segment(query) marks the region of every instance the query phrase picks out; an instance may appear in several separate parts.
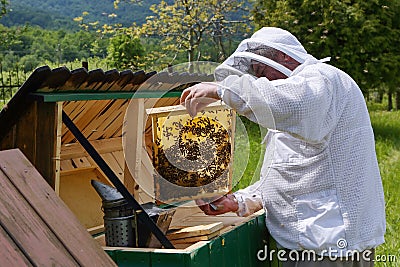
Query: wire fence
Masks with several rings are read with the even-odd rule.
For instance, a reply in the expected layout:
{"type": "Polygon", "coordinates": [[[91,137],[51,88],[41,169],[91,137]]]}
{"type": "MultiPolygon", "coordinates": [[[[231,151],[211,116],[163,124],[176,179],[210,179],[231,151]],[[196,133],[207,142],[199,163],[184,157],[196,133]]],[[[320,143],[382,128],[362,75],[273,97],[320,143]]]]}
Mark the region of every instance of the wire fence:
{"type": "Polygon", "coordinates": [[[13,95],[24,82],[27,78],[29,74],[24,71],[22,67],[16,66],[13,68],[5,70],[4,71],[3,66],[0,61],[0,109],[10,100],[13,95]]]}

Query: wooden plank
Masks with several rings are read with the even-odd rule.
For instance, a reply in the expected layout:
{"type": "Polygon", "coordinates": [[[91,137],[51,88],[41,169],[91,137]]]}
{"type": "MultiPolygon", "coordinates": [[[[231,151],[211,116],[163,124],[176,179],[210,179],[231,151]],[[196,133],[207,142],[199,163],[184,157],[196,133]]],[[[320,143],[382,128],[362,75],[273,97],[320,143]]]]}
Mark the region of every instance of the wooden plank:
{"type": "MultiPolygon", "coordinates": [[[[80,266],[66,249],[64,246],[42,219],[31,206],[24,197],[20,195],[18,190],[8,179],[19,178],[14,172],[11,178],[10,172],[4,174],[4,164],[0,174],[0,179],[1,183],[0,190],[0,211],[1,225],[11,235],[17,246],[24,249],[24,253],[29,255],[30,260],[38,266],[80,266]]],[[[7,170],[12,167],[7,165],[7,170]]],[[[19,161],[13,164],[18,165],[19,161]]],[[[13,155],[9,155],[14,159],[13,155]]],[[[3,153],[2,155],[9,153],[3,153]]],[[[43,180],[40,182],[43,184],[43,180]]]]}
{"type": "MultiPolygon", "coordinates": [[[[0,152],[1,170],[8,176],[11,181],[19,190],[24,197],[29,200],[30,204],[51,229],[52,229],[57,237],[68,249],[71,254],[77,259],[79,259],[79,263],[84,266],[116,266],[112,260],[92,238],[78,220],[67,207],[56,195],[54,191],[45,183],[43,183],[43,179],[37,171],[23,154],[18,150],[9,150],[0,152]]],[[[21,231],[26,231],[26,229],[21,229],[21,231]]],[[[47,255],[51,255],[47,250],[47,255]]]]}
{"type": "Polygon", "coordinates": [[[33,266],[31,262],[29,260],[18,247],[7,233],[1,226],[0,228],[0,266],[33,266]]]}
{"type": "Polygon", "coordinates": [[[136,179],[140,177],[141,171],[141,158],[142,152],[141,152],[143,141],[143,133],[142,135],[144,124],[143,120],[144,116],[144,99],[132,99],[128,107],[126,117],[127,117],[125,131],[125,147],[129,147],[131,149],[125,149],[125,156],[128,164],[132,172],[132,176],[136,179]]]}
{"type": "Polygon", "coordinates": [[[125,159],[124,154],[122,150],[117,150],[119,151],[113,151],[111,152],[114,157],[118,163],[121,169],[124,169],[125,165],[125,159]]]}
{"type": "Polygon", "coordinates": [[[50,75],[49,74],[45,81],[37,91],[38,92],[49,92],[54,91],[59,87],[60,87],[65,84],[66,81],[70,78],[71,74],[71,73],[67,67],[64,66],[53,69],[50,75]]]}
{"type": "Polygon", "coordinates": [[[87,229],[88,233],[91,235],[97,235],[104,232],[105,228],[104,229],[104,225],[101,225],[87,229]]]}
{"type": "Polygon", "coordinates": [[[124,122],[123,134],[124,136],[125,158],[127,162],[127,168],[130,172],[127,181],[129,186],[134,189],[134,194],[140,203],[143,203],[154,200],[153,198],[148,196],[149,193],[154,196],[152,183],[153,179],[143,168],[143,158],[142,158],[144,149],[143,132],[145,122],[144,121],[145,116],[144,111],[146,105],[152,106],[157,100],[155,99],[148,100],[142,99],[132,99],[128,106],[124,122]],[[148,193],[143,192],[144,189],[148,193]],[[140,187],[137,183],[138,182],[140,183],[140,187]]]}
{"type": "Polygon", "coordinates": [[[146,75],[144,71],[142,70],[131,74],[133,75],[131,76],[129,81],[124,86],[121,90],[124,91],[131,91],[135,88],[136,88],[146,80],[146,75]]]}
{"type": "Polygon", "coordinates": [[[206,241],[211,239],[215,237],[220,235],[220,233],[221,232],[217,231],[207,235],[196,236],[185,238],[180,239],[176,239],[170,240],[172,244],[181,244],[194,243],[200,241],[206,241]]]}
{"type": "Polygon", "coordinates": [[[139,185],[137,184],[136,183],[128,167],[124,161],[125,164],[124,169],[124,173],[123,182],[125,186],[127,189],[139,203],[143,203],[144,202],[140,202],[139,195],[139,185]]]}
{"type": "Polygon", "coordinates": [[[72,91],[76,89],[86,80],[89,75],[89,74],[85,68],[79,68],[71,71],[71,75],[65,83],[57,88],[57,91],[72,91]]]}
{"type": "Polygon", "coordinates": [[[27,80],[14,95],[4,108],[0,112],[0,119],[1,123],[0,132],[0,140],[7,134],[10,128],[17,123],[26,111],[26,109],[33,100],[27,97],[29,93],[39,88],[42,83],[51,72],[51,70],[48,66],[44,66],[38,68],[31,74],[27,80]]]}
{"type": "MultiPolygon", "coordinates": [[[[97,126],[97,122],[94,122],[93,121],[98,115],[101,112],[109,106],[112,100],[107,100],[103,101],[87,101],[91,103],[84,107],[84,109],[73,121],[75,124],[81,131],[86,137],[93,131],[98,130],[94,126],[97,126]]],[[[63,138],[62,143],[68,143],[76,138],[68,131],[63,138]]]]}
{"type": "Polygon", "coordinates": [[[110,108],[115,100],[97,100],[99,101],[94,101],[92,102],[96,102],[94,106],[89,109],[89,108],[85,109],[85,110],[82,114],[81,118],[73,121],[76,125],[86,137],[88,137],[94,132],[99,131],[99,126],[101,125],[102,121],[98,119],[99,116],[110,108]]]}
{"type": "Polygon", "coordinates": [[[61,102],[57,102],[56,126],[56,130],[55,151],[55,157],[54,155],[55,161],[55,174],[54,176],[55,184],[54,188],[57,195],[59,195],[60,174],[61,168],[61,155],[60,157],[61,151],[61,147],[62,129],[63,125],[62,118],[62,113],[63,103],[61,102]]]}
{"type": "Polygon", "coordinates": [[[80,114],[91,102],[87,101],[67,101],[63,102],[63,109],[68,115],[72,120],[76,119],[76,116],[80,114]]]}
{"type": "MultiPolygon", "coordinates": [[[[104,139],[91,141],[91,143],[97,151],[101,154],[113,152],[122,151],[122,140],[121,136],[116,138],[104,139]]],[[[85,157],[89,156],[88,154],[79,143],[74,143],[70,144],[66,144],[62,145],[61,154],[61,159],[63,160],[81,157],[85,156],[85,157]]]]}
{"type": "Polygon", "coordinates": [[[112,154],[113,153],[107,153],[101,155],[108,165],[122,182],[123,182],[124,176],[124,172],[117,161],[112,154]]]}
{"type": "Polygon", "coordinates": [[[101,127],[99,127],[100,131],[99,132],[103,134],[100,137],[97,133],[93,133],[93,135],[89,137],[91,138],[89,139],[102,138],[112,138],[122,136],[122,128],[126,110],[128,106],[128,100],[115,100],[114,104],[116,108],[117,109],[113,109],[113,113],[109,114],[109,116],[105,115],[107,114],[102,114],[103,119],[104,123],[101,124],[101,127]]]}
{"type": "Polygon", "coordinates": [[[91,185],[91,180],[97,180],[106,184],[111,185],[107,178],[99,171],[97,167],[87,167],[85,168],[74,168],[76,169],[61,172],[60,187],[60,197],[76,216],[85,228],[92,228],[104,223],[103,218],[104,215],[101,208],[102,202],[100,197],[91,185]],[[85,206],[81,204],[85,202],[85,206]]]}
{"type": "Polygon", "coordinates": [[[88,157],[82,157],[80,158],[76,158],[72,159],[73,164],[78,168],[91,167],[91,165],[87,158],[88,157]]]}
{"type": "Polygon", "coordinates": [[[36,139],[37,129],[36,131],[37,123],[37,102],[32,102],[28,107],[24,107],[28,110],[19,120],[16,127],[16,134],[15,139],[16,147],[20,149],[26,156],[29,160],[35,164],[36,160],[36,139]]]}
{"type": "Polygon", "coordinates": [[[132,79],[133,75],[133,74],[132,70],[125,70],[121,72],[120,71],[120,76],[116,83],[110,90],[118,90],[118,91],[122,90],[123,87],[132,79]]]}
{"type": "Polygon", "coordinates": [[[75,168],[73,164],[72,165],[72,160],[70,159],[66,159],[68,160],[61,160],[60,165],[60,171],[63,172],[61,171],[66,171],[71,170],[75,168]]]}
{"type": "Polygon", "coordinates": [[[139,187],[139,183],[137,187],[140,203],[154,202],[156,201],[154,191],[154,184],[152,175],[147,170],[144,166],[142,160],[142,165],[140,179],[140,185],[139,187]]]}
{"type": "MultiPolygon", "coordinates": [[[[170,209],[170,210],[162,212],[159,216],[156,223],[159,228],[163,233],[164,234],[166,234],[172,220],[175,211],[174,209],[170,209]]],[[[162,248],[162,244],[159,241],[154,234],[151,234],[149,239],[147,247],[156,248],[162,248]]]]}
{"type": "MultiPolygon", "coordinates": [[[[146,113],[149,115],[158,114],[167,114],[173,112],[175,116],[176,115],[183,114],[187,114],[186,108],[184,106],[180,105],[173,105],[175,106],[170,106],[156,107],[148,109],[146,109],[146,113]]],[[[206,107],[205,106],[204,111],[210,110],[225,109],[229,109],[229,107],[224,104],[221,104],[219,100],[210,104],[206,107]]]]}
{"type": "Polygon", "coordinates": [[[154,195],[154,178],[153,180],[154,169],[150,160],[145,150],[143,150],[142,153],[141,169],[141,173],[139,177],[138,176],[138,181],[139,183],[136,189],[138,195],[141,203],[152,202],[156,201],[155,200],[154,195]]]}
{"type": "Polygon", "coordinates": [[[120,137],[122,136],[124,117],[125,113],[123,112],[121,112],[118,117],[116,117],[114,121],[110,126],[105,133],[105,137],[110,138],[120,137]]]}
{"type": "Polygon", "coordinates": [[[91,140],[96,140],[100,138],[106,139],[112,137],[113,133],[113,125],[120,123],[122,124],[121,119],[117,119],[120,117],[122,118],[125,114],[127,100],[114,100],[107,110],[104,110],[100,115],[94,119],[100,123],[100,125],[96,127],[97,131],[92,133],[87,137],[91,140]]]}
{"type": "Polygon", "coordinates": [[[3,150],[11,149],[16,147],[15,141],[16,131],[16,125],[15,125],[11,127],[10,127],[9,131],[6,133],[2,139],[0,139],[0,151],[3,150]]]}
{"type": "Polygon", "coordinates": [[[80,168],[76,168],[68,170],[61,171],[61,175],[64,177],[69,176],[79,175],[77,174],[85,175],[85,173],[90,172],[94,172],[96,168],[97,167],[82,167],[80,168]]]}
{"type": "MultiPolygon", "coordinates": [[[[95,104],[93,101],[71,101],[67,106],[63,107],[63,109],[68,107],[68,108],[72,107],[71,112],[67,113],[67,115],[72,119],[70,120],[76,121],[78,116],[83,116],[85,109],[87,109],[91,106],[95,104]]],[[[69,130],[68,128],[63,125],[62,136],[62,142],[63,144],[68,143],[75,139],[75,138],[69,130]]]]}
{"type": "Polygon", "coordinates": [[[113,69],[105,72],[105,76],[103,84],[96,90],[101,91],[108,91],[119,79],[120,75],[118,71],[119,70],[113,69]]]}
{"type": "MultiPolygon", "coordinates": [[[[85,117],[87,110],[91,110],[89,109],[96,104],[96,101],[74,101],[69,103],[73,103],[78,106],[74,109],[73,109],[71,113],[67,113],[67,114],[75,123],[75,124],[81,120],[87,121],[87,123],[89,123],[87,120],[81,119],[85,117]],[[80,102],[84,104],[79,104],[80,102]]],[[[72,134],[67,127],[64,127],[63,130],[62,143],[69,143],[73,140],[76,138],[72,134]]]]}
{"type": "Polygon", "coordinates": [[[102,84],[104,79],[105,79],[105,74],[103,70],[101,69],[97,69],[89,71],[87,79],[75,90],[95,90],[96,88],[97,87],[102,84]]]}
{"type": "Polygon", "coordinates": [[[195,236],[208,235],[217,231],[218,231],[223,228],[223,223],[221,222],[215,222],[217,223],[208,224],[204,224],[178,229],[180,230],[173,231],[167,234],[168,239],[172,240],[174,239],[178,239],[191,237],[195,236]]]}

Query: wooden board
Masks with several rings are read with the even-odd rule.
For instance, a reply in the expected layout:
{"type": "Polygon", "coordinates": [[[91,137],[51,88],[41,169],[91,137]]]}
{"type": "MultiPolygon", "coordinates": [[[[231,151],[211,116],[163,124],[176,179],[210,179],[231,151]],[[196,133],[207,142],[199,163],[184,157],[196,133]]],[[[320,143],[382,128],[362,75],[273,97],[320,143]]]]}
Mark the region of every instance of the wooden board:
{"type": "Polygon", "coordinates": [[[207,224],[203,224],[189,227],[185,227],[178,230],[173,230],[169,233],[167,233],[167,237],[171,240],[176,239],[186,238],[198,236],[209,235],[223,228],[223,223],[221,222],[215,222],[217,223],[207,224]]]}
{"type": "Polygon", "coordinates": [[[91,185],[91,180],[98,180],[103,183],[110,184],[102,175],[101,176],[95,167],[87,167],[85,168],[79,168],[61,172],[60,179],[60,197],[76,216],[84,227],[89,228],[95,227],[104,223],[103,218],[104,215],[101,209],[102,204],[101,199],[95,190],[91,185]]]}
{"type": "Polygon", "coordinates": [[[60,199],[24,155],[17,149],[0,151],[0,200],[0,217],[1,225],[12,238],[17,247],[24,253],[35,266],[116,266],[114,262],[109,258],[67,207],[60,199]]]}
{"type": "MultiPolygon", "coordinates": [[[[97,140],[91,141],[91,143],[97,151],[101,154],[113,152],[118,151],[122,151],[122,138],[118,137],[120,138],[114,138],[97,140]]],[[[79,143],[73,143],[69,144],[63,144],[61,150],[61,160],[63,160],[89,156],[89,155],[79,143]]]]}
{"type": "Polygon", "coordinates": [[[27,199],[20,195],[17,189],[3,172],[0,172],[0,179],[2,183],[0,187],[0,194],[5,197],[0,200],[0,211],[1,223],[4,228],[6,228],[8,233],[13,236],[13,239],[18,240],[16,243],[18,247],[23,247],[24,252],[29,255],[29,257],[32,261],[44,266],[58,265],[61,266],[67,264],[70,266],[74,266],[78,265],[74,258],[70,255],[66,249],[59,241],[52,231],[47,227],[45,223],[36,212],[32,211],[30,204],[27,199]],[[48,242],[45,249],[38,245],[44,240],[48,240],[48,242]],[[52,255],[51,257],[45,257],[45,254],[52,255]]]}
{"type": "Polygon", "coordinates": [[[221,234],[219,233],[221,232],[217,231],[207,235],[195,236],[186,238],[176,239],[170,240],[172,244],[184,244],[193,243],[201,241],[206,241],[211,239],[221,234]]]}

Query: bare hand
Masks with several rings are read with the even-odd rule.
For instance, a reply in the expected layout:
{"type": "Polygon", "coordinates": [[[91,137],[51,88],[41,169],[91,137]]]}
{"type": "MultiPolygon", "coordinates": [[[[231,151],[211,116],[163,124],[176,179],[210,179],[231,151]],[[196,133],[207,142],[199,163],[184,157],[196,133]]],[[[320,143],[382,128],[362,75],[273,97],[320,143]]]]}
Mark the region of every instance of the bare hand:
{"type": "Polygon", "coordinates": [[[180,100],[180,104],[184,106],[192,117],[196,116],[197,112],[202,111],[206,106],[215,101],[219,100],[219,97],[217,93],[217,84],[211,83],[203,82],[190,87],[184,90],[181,96],[180,100]]]}
{"type": "Polygon", "coordinates": [[[229,212],[235,212],[239,209],[238,203],[234,195],[230,194],[229,195],[225,195],[222,197],[210,203],[207,202],[201,199],[196,200],[196,203],[203,212],[208,215],[218,215],[223,214],[229,212]]]}

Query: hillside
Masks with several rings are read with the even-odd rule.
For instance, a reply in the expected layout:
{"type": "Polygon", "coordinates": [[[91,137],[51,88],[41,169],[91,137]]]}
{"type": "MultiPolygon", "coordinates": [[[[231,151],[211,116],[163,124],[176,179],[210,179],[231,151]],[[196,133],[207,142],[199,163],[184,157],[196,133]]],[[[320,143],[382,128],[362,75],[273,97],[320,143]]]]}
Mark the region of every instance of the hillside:
{"type": "Polygon", "coordinates": [[[109,24],[120,23],[125,26],[129,26],[134,22],[140,25],[144,22],[146,17],[153,13],[148,9],[152,4],[160,2],[157,0],[148,0],[144,1],[140,4],[132,4],[121,1],[118,9],[114,9],[113,0],[104,0],[100,1],[86,0],[11,0],[9,11],[4,17],[0,19],[0,23],[6,26],[23,25],[27,24],[40,26],[47,29],[72,28],[77,27],[77,23],[73,21],[73,18],[81,16],[83,11],[90,12],[85,18],[85,22],[91,22],[98,21],[102,24],[109,24]],[[116,17],[109,17],[109,14],[116,14],[116,17]]]}

